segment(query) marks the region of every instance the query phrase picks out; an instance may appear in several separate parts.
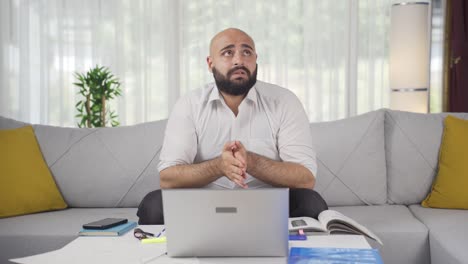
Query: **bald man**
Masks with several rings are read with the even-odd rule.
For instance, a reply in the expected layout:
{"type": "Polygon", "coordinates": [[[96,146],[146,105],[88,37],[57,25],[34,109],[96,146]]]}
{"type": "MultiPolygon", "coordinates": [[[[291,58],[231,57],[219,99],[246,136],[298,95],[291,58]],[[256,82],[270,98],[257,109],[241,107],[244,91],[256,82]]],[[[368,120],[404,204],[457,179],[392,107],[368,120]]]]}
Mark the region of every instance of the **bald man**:
{"type": "MultiPolygon", "coordinates": [[[[203,188],[222,189],[290,187],[290,217],[307,216],[316,218],[321,211],[328,209],[327,204],[314,189],[317,167],[315,153],[312,147],[308,119],[298,98],[290,91],[275,85],[257,81],[257,55],[253,39],[242,30],[230,28],[217,33],[210,42],[210,53],[207,59],[208,70],[213,74],[215,82],[208,84],[203,88],[179,99],[175,105],[168,121],[158,169],[160,173],[160,185],[162,189],[175,188],[203,188]]],[[[164,224],[161,190],[156,190],[146,195],[138,208],[139,224],[164,224]]]]}

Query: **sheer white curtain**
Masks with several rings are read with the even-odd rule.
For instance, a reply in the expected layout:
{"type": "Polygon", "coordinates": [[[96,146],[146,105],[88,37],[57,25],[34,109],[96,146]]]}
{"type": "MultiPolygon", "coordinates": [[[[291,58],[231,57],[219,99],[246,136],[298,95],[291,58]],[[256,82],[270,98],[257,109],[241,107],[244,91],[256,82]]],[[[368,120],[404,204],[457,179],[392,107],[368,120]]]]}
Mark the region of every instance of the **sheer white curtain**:
{"type": "Polygon", "coordinates": [[[252,36],[257,46],[259,70],[258,79],[286,87],[296,93],[304,105],[311,121],[334,120],[388,106],[388,35],[390,0],[342,0],[336,1],[314,0],[197,0],[99,0],[2,0],[0,6],[0,115],[27,122],[66,126],[76,126],[74,105],[79,99],[73,76],[74,71],[83,72],[97,64],[107,66],[122,81],[123,95],[110,105],[117,110],[121,124],[126,125],[166,118],[178,97],[213,80],[205,65],[209,42],[214,34],[227,27],[241,28],[252,36]]]}

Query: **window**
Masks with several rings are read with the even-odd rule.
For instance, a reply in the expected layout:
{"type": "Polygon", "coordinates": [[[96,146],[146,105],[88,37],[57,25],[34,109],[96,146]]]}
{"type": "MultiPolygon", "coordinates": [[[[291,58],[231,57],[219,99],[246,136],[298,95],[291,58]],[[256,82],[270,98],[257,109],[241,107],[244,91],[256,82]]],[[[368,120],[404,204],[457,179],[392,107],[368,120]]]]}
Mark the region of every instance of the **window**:
{"type": "Polygon", "coordinates": [[[301,100],[311,121],[323,121],[339,119],[388,106],[388,34],[391,0],[351,0],[335,1],[313,0],[237,0],[155,0],[119,0],[25,1],[0,1],[0,48],[0,115],[27,122],[76,127],[74,104],[78,101],[77,88],[73,86],[73,72],[84,72],[96,64],[108,66],[122,82],[123,96],[110,104],[116,109],[122,126],[167,118],[177,98],[213,80],[205,63],[211,37],[224,28],[237,27],[249,33],[256,43],[259,64],[258,79],[280,85],[293,91],[301,100]]]}

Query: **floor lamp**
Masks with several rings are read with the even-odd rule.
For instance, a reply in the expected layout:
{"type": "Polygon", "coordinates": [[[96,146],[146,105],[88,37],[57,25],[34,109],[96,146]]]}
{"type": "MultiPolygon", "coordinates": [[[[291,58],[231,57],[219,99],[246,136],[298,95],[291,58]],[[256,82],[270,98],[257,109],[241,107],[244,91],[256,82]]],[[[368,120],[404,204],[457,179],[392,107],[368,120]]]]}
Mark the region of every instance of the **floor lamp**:
{"type": "Polygon", "coordinates": [[[390,103],[390,109],[414,112],[427,113],[429,106],[430,54],[430,24],[429,3],[425,2],[409,2],[393,4],[391,10],[390,51],[390,86],[391,90],[390,103]]]}

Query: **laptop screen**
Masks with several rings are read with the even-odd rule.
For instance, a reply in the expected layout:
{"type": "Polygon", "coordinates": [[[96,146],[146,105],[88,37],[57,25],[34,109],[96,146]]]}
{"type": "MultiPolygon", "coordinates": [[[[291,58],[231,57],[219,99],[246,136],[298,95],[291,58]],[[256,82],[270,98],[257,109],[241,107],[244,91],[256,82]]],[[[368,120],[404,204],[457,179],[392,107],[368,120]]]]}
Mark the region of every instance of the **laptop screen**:
{"type": "Polygon", "coordinates": [[[164,216],[166,229],[168,255],[182,257],[223,256],[287,256],[288,252],[289,189],[283,188],[272,188],[268,189],[211,190],[203,189],[170,189],[162,191],[164,216]]]}

